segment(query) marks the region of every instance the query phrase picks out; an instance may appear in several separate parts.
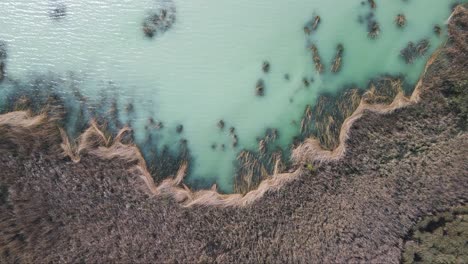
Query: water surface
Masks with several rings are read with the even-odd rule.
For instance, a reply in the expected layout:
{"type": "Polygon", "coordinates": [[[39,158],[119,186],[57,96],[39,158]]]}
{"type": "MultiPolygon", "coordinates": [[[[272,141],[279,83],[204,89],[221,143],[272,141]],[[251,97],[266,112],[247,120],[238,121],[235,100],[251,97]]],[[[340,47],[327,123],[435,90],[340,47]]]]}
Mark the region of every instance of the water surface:
{"type": "MultiPolygon", "coordinates": [[[[293,137],[299,133],[299,126],[292,121],[299,121],[307,103],[313,105],[319,95],[325,92],[336,93],[351,83],[365,88],[367,80],[381,74],[404,74],[406,83],[411,84],[417,80],[430,53],[446,39],[445,22],[451,11],[452,0],[377,1],[377,8],[373,10],[367,2],[350,0],[334,1],[312,0],[279,1],[217,0],[167,1],[145,0],[83,0],[79,1],[65,0],[1,0],[0,5],[0,40],[5,42],[8,48],[7,73],[10,80],[27,83],[39,76],[52,76],[56,83],[52,89],[77,110],[79,106],[76,101],[87,101],[87,107],[99,108],[103,99],[115,99],[121,124],[130,123],[135,132],[135,141],[146,151],[166,145],[175,150],[180,139],[186,139],[193,158],[191,173],[187,180],[188,184],[202,181],[206,184],[217,183],[222,191],[232,191],[235,159],[241,149],[257,149],[257,138],[263,136],[267,128],[277,128],[279,132],[279,145],[287,149],[293,137]],[[142,23],[149,13],[168,6],[176,8],[176,21],[170,30],[148,39],[142,32],[142,23]],[[399,54],[409,41],[417,42],[427,38],[431,45],[427,55],[407,65],[399,54]],[[340,42],[345,48],[341,72],[334,74],[330,72],[331,63],[340,42]],[[316,44],[325,67],[323,75],[316,72],[308,46],[312,43],[316,44]],[[309,35],[304,34],[304,25],[318,14],[322,19],[317,29],[309,35]],[[368,37],[368,19],[378,21],[381,32],[375,40],[368,37]],[[400,12],[407,17],[407,26],[398,29],[393,20],[400,12]],[[265,82],[265,94],[261,97],[255,95],[255,85],[260,78],[265,82]],[[233,147],[229,127],[234,127],[239,140],[238,146],[233,147]],[[442,26],[442,36],[435,35],[432,28],[437,24],[442,26]],[[271,64],[268,74],[261,71],[264,60],[271,64]],[[57,6],[66,8],[57,17],[53,12],[57,6]],[[221,118],[225,123],[224,131],[218,128],[217,124],[221,118]],[[164,127],[158,130],[154,124],[163,121],[164,127]],[[175,129],[180,123],[184,130],[179,134],[175,129]],[[148,134],[158,144],[148,144],[148,134]],[[304,77],[311,83],[307,88],[303,83],[304,77]]],[[[6,98],[15,88],[11,81],[3,81],[0,85],[0,109],[6,98]]],[[[70,118],[68,128],[72,135],[74,118],[70,118]]]]}

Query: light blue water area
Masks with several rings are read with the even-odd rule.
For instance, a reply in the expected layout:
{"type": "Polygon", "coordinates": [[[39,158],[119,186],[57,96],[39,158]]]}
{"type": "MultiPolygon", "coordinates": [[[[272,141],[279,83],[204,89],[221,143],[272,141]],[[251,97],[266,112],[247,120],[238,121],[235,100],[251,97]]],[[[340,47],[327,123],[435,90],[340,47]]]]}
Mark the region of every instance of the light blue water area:
{"type": "MultiPolygon", "coordinates": [[[[335,93],[351,82],[364,88],[367,80],[381,74],[404,74],[408,83],[415,83],[429,54],[445,40],[445,22],[451,11],[452,0],[376,1],[377,8],[373,11],[366,1],[345,0],[339,1],[307,0],[282,1],[260,0],[198,0],[173,2],[152,0],[35,0],[1,0],[0,5],[0,40],[5,42],[8,48],[7,77],[25,84],[40,75],[57,77],[56,85],[53,90],[65,98],[75,98],[67,101],[77,113],[81,103],[76,101],[78,91],[88,107],[97,108],[116,99],[121,123],[130,122],[134,129],[136,142],[147,147],[148,128],[160,147],[165,144],[176,150],[180,138],[186,138],[193,158],[192,170],[187,182],[192,183],[201,179],[209,183],[216,182],[221,189],[228,192],[232,190],[235,158],[241,149],[257,149],[257,138],[262,136],[267,128],[279,128],[280,145],[287,149],[293,136],[299,134],[299,126],[292,124],[293,120],[299,121],[306,105],[313,104],[322,92],[335,93]],[[175,7],[176,21],[167,31],[150,39],[142,33],[142,23],[151,11],[163,8],[175,7]],[[410,41],[417,42],[425,37],[431,45],[427,56],[407,65],[398,54],[410,41]],[[322,75],[316,72],[308,46],[316,43],[326,70],[322,75]],[[342,70],[336,74],[330,73],[331,63],[339,43],[344,45],[342,70]],[[370,13],[379,24],[382,33],[375,39],[368,38],[367,19],[370,13]],[[304,34],[304,25],[317,15],[322,18],[317,30],[308,35],[304,34]],[[265,82],[265,96],[255,96],[255,85],[260,78],[265,82]],[[400,12],[407,17],[407,26],[401,29],[393,21],[400,12]],[[227,130],[233,125],[240,141],[238,147],[232,147],[232,137],[227,130]],[[163,122],[164,128],[158,130],[148,122],[149,118],[163,122]],[[434,24],[441,25],[444,33],[440,37],[433,33],[434,24]],[[268,61],[272,67],[267,74],[262,71],[263,61],[268,61]],[[54,19],[50,15],[57,7],[64,8],[54,19]],[[225,123],[224,131],[218,128],[217,123],[221,118],[225,123]],[[175,127],[183,123],[183,132],[178,134],[175,127]],[[310,80],[310,87],[304,87],[303,78],[310,80]],[[127,111],[131,103],[135,112],[127,111]]],[[[0,86],[0,100],[17,87],[10,81],[4,81],[0,86]]]]}

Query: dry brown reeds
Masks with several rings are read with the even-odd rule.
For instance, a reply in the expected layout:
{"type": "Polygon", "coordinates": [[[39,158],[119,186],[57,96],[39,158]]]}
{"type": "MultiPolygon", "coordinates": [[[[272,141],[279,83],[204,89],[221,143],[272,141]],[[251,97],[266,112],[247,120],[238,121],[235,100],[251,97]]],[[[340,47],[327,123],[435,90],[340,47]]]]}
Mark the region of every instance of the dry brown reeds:
{"type": "Polygon", "coordinates": [[[335,73],[340,71],[342,63],[342,59],[344,50],[344,48],[342,44],[339,44],[336,49],[337,49],[337,51],[334,59],[332,63],[331,72],[335,73]]]}
{"type": "Polygon", "coordinates": [[[371,21],[368,26],[368,37],[369,37],[373,39],[377,38],[380,33],[380,27],[379,23],[375,21],[371,21]]]}
{"type": "Polygon", "coordinates": [[[257,81],[256,86],[256,95],[259,96],[264,96],[265,85],[263,80],[261,79],[257,81]]]}
{"type": "Polygon", "coordinates": [[[395,23],[397,26],[401,28],[405,26],[406,24],[406,19],[405,15],[401,14],[398,14],[395,19],[395,23]]]}
{"type": "Polygon", "coordinates": [[[412,43],[414,42],[409,42],[405,48],[400,51],[400,56],[404,59],[407,64],[411,64],[415,61],[414,60],[423,56],[426,54],[430,46],[430,42],[426,39],[422,39],[424,40],[420,40],[417,44],[412,43]]]}
{"type": "MultiPolygon", "coordinates": [[[[292,159],[297,163],[310,163],[324,161],[337,160],[341,158],[346,151],[346,141],[349,136],[348,132],[355,121],[359,119],[366,111],[376,112],[382,114],[393,112],[397,109],[416,103],[420,100],[420,91],[423,82],[421,78],[410,97],[406,97],[402,91],[398,93],[390,104],[369,104],[362,100],[360,101],[359,105],[351,115],[345,119],[339,131],[338,142],[340,143],[332,150],[328,150],[323,148],[318,139],[312,138],[306,139],[306,141],[292,151],[292,159]]],[[[424,72],[422,75],[423,77],[427,70],[439,55],[440,51],[433,54],[426,64],[424,72]]]]}
{"type": "Polygon", "coordinates": [[[301,121],[300,130],[301,134],[305,134],[306,133],[310,130],[310,126],[312,121],[312,107],[309,105],[307,105],[304,112],[304,115],[301,121]]]}
{"type": "MultiPolygon", "coordinates": [[[[63,129],[58,126],[44,114],[33,116],[29,111],[17,111],[0,115],[0,133],[2,137],[0,149],[16,149],[20,152],[45,149],[54,152],[61,150],[63,157],[69,157],[73,162],[80,163],[82,155],[91,155],[101,159],[108,160],[117,159],[132,165],[129,170],[139,174],[146,187],[142,188],[151,195],[170,195],[177,201],[187,206],[195,205],[240,206],[249,204],[263,195],[267,190],[279,188],[283,184],[296,178],[301,172],[281,174],[270,176],[260,161],[254,159],[251,153],[241,152],[239,159],[243,160],[246,171],[252,171],[242,176],[246,181],[247,190],[243,193],[249,192],[244,196],[239,194],[227,195],[220,194],[214,189],[194,192],[182,183],[188,167],[188,161],[182,162],[178,171],[175,175],[164,180],[157,186],[147,167],[146,162],[137,146],[133,144],[123,144],[122,140],[131,130],[127,127],[120,130],[114,138],[110,137],[108,133],[102,130],[95,121],[91,121],[89,128],[84,131],[77,140],[70,140],[63,129]],[[253,187],[248,184],[255,184],[259,187],[252,191],[253,187]],[[248,180],[254,178],[261,175],[261,180],[248,180]],[[57,141],[61,138],[62,142],[57,141]]],[[[284,166],[281,160],[275,160],[275,171],[279,173],[284,166]]],[[[277,159],[281,156],[276,152],[273,157],[277,159]]]]}
{"type": "Polygon", "coordinates": [[[321,20],[321,17],[319,16],[315,16],[314,19],[312,26],[312,29],[315,30],[316,30],[321,20]]]}
{"type": "Polygon", "coordinates": [[[308,35],[309,35],[314,31],[316,31],[321,21],[321,17],[317,15],[313,19],[306,23],[306,25],[304,27],[304,33],[308,35]]]}
{"type": "Polygon", "coordinates": [[[313,43],[310,47],[311,51],[312,51],[314,64],[315,64],[315,68],[318,73],[322,73],[323,71],[323,64],[321,63],[321,59],[316,45],[314,44],[313,43]]]}

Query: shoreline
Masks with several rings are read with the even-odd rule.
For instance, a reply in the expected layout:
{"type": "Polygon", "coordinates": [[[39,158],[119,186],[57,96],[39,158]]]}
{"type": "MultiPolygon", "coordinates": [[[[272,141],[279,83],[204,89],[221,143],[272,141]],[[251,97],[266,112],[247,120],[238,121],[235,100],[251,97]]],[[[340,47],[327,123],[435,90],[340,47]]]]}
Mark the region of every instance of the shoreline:
{"type": "MultiPolygon", "coordinates": [[[[442,52],[443,46],[437,49],[428,60],[417,84],[410,96],[406,97],[401,89],[390,104],[369,104],[364,101],[365,93],[357,108],[350,116],[346,118],[341,126],[339,137],[339,145],[331,151],[323,148],[318,140],[313,138],[308,138],[292,150],[291,160],[293,165],[292,172],[286,173],[279,173],[276,165],[275,173],[259,183],[257,188],[246,193],[221,194],[217,192],[216,184],[209,190],[192,191],[189,187],[182,183],[188,167],[188,162],[183,162],[176,174],[171,178],[164,179],[158,186],[154,181],[141,152],[135,144],[125,144],[121,142],[126,133],[130,132],[131,128],[125,127],[119,131],[115,137],[107,136],[94,120],[91,121],[89,127],[78,137],[76,146],[72,145],[70,140],[63,128],[58,128],[62,142],[60,144],[63,156],[69,158],[76,163],[80,161],[82,153],[87,153],[104,160],[118,159],[130,163],[137,163],[129,170],[138,172],[147,187],[148,193],[153,196],[158,195],[169,195],[184,206],[202,205],[207,206],[246,206],[261,198],[267,191],[279,189],[285,184],[297,179],[301,176],[314,173],[307,170],[308,164],[315,164],[324,162],[337,161],[346,154],[346,142],[349,137],[349,132],[355,121],[359,120],[367,111],[374,112],[383,115],[419,102],[424,79],[428,69],[442,52]]],[[[44,115],[32,116],[26,111],[18,111],[0,115],[0,126],[11,126],[18,130],[24,129],[29,130],[44,123],[52,122],[44,115]]],[[[466,10],[463,6],[458,6],[451,15],[448,21],[455,15],[466,10]]]]}
{"type": "MultiPolygon", "coordinates": [[[[400,263],[405,245],[420,220],[468,203],[468,168],[466,164],[468,137],[467,87],[468,83],[466,40],[468,36],[468,14],[465,4],[449,23],[450,38],[428,69],[417,90],[418,103],[409,103],[411,99],[400,99],[408,105],[383,114],[363,109],[345,133],[346,146],[339,159],[316,161],[313,176],[308,168],[298,167],[302,175],[289,174],[275,179],[285,181],[273,186],[274,180],[261,181],[265,187],[247,195],[218,195],[214,189],[192,193],[182,182],[185,164],[177,175],[156,186],[150,175],[139,170],[141,158],[136,147],[128,144],[125,130],[114,140],[95,124],[90,126],[76,146],[62,135],[55,119],[47,120],[45,113],[34,117],[24,111],[0,115],[0,185],[0,262],[74,262],[205,263],[307,263],[312,260],[321,263],[400,263]],[[61,143],[69,155],[58,155],[64,152],[61,143]],[[198,204],[202,202],[211,203],[211,206],[198,204]]],[[[313,156],[301,162],[309,162],[321,157],[339,157],[331,152],[317,151],[326,154],[313,156]]]]}

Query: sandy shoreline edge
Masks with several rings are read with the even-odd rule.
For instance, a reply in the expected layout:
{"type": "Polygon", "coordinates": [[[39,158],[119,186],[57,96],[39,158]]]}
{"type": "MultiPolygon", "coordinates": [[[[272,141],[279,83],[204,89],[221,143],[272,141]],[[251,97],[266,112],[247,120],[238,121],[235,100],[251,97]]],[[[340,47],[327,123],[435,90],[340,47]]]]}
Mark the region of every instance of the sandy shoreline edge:
{"type": "MultiPolygon", "coordinates": [[[[43,131],[37,135],[54,137],[59,133],[61,141],[60,145],[62,154],[75,162],[80,162],[81,155],[86,153],[105,160],[118,159],[133,164],[130,170],[139,174],[148,193],[153,196],[158,195],[167,195],[172,197],[183,206],[191,206],[196,205],[225,207],[238,206],[246,206],[256,201],[269,191],[277,190],[286,184],[308,173],[307,169],[303,165],[319,162],[336,161],[343,157],[346,152],[346,145],[352,125],[368,111],[380,114],[390,113],[398,109],[414,104],[418,102],[424,85],[423,79],[428,69],[442,52],[443,47],[438,49],[429,59],[421,76],[411,96],[407,97],[401,92],[397,94],[392,103],[388,105],[380,104],[367,104],[362,100],[352,115],[347,118],[341,127],[338,147],[331,151],[322,148],[318,140],[309,138],[293,150],[291,159],[298,169],[290,173],[276,173],[260,183],[258,188],[245,194],[220,194],[216,189],[215,185],[209,190],[192,191],[182,182],[188,167],[187,163],[183,163],[174,177],[165,179],[158,186],[154,181],[148,169],[142,154],[135,144],[122,144],[122,137],[131,129],[127,127],[122,129],[115,138],[110,138],[101,130],[96,122],[91,121],[89,127],[79,136],[77,145],[73,145],[64,130],[53,124],[54,120],[49,118],[44,114],[33,116],[29,111],[17,111],[0,115],[0,127],[8,128],[8,136],[13,138],[24,133],[34,134],[39,129],[46,129],[50,131],[43,131]]],[[[455,15],[461,12],[466,12],[466,7],[458,6],[451,15],[448,21],[455,15]]]]}

